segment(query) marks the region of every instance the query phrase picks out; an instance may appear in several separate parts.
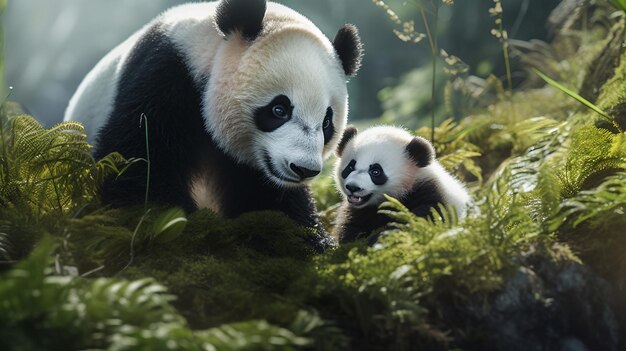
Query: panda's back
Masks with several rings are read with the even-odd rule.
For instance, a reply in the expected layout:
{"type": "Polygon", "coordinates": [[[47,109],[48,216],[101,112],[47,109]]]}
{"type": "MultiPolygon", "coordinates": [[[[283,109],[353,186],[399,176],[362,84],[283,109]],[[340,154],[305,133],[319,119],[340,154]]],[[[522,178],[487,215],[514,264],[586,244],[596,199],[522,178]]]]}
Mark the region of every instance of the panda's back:
{"type": "MultiPolygon", "coordinates": [[[[193,61],[195,55],[190,48],[189,42],[197,48],[204,48],[203,57],[215,47],[219,36],[213,25],[213,15],[215,11],[215,3],[194,3],[173,7],[154,19],[112,50],[98,62],[83,80],[70,100],[64,116],[65,121],[71,120],[81,122],[84,126],[90,142],[93,142],[98,131],[104,124],[114,109],[114,105],[122,78],[130,56],[136,54],[137,44],[157,26],[188,61],[189,67],[198,67],[198,63],[193,61]]],[[[196,48],[196,56],[200,53],[196,48]]]]}
{"type": "MultiPolygon", "coordinates": [[[[90,142],[94,142],[97,133],[112,113],[121,81],[130,56],[136,54],[137,44],[157,26],[164,35],[179,52],[198,87],[209,78],[215,55],[223,38],[215,27],[214,20],[217,2],[193,3],[180,5],[165,11],[107,54],[86,76],[71,99],[64,115],[64,121],[71,120],[82,122],[90,142]]],[[[268,2],[266,19],[267,30],[273,31],[289,25],[294,25],[321,34],[317,28],[307,19],[296,12],[282,5],[268,2]]]]}

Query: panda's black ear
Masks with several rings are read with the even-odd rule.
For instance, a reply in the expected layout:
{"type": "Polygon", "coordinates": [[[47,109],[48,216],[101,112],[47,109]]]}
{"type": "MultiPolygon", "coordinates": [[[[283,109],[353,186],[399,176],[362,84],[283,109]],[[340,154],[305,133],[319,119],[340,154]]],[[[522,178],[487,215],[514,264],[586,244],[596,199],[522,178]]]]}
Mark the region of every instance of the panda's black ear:
{"type": "Polygon", "coordinates": [[[435,156],[435,151],[433,147],[430,142],[423,138],[416,135],[409,143],[406,147],[406,151],[409,157],[420,167],[425,167],[429,165],[433,160],[435,156]]]}
{"type": "Polygon", "coordinates": [[[263,21],[266,11],[266,0],[221,0],[216,10],[215,21],[218,29],[227,37],[235,32],[240,32],[244,39],[251,41],[257,37],[263,28],[263,21]]]}
{"type": "Polygon", "coordinates": [[[336,153],[338,157],[342,157],[343,152],[345,148],[349,141],[353,139],[357,134],[358,132],[357,128],[351,125],[349,125],[345,130],[336,150],[336,153]]]}
{"type": "Polygon", "coordinates": [[[337,33],[333,42],[334,47],[342,63],[345,74],[350,77],[354,76],[360,68],[363,54],[363,46],[359,36],[357,27],[351,24],[345,24],[337,33]]]}

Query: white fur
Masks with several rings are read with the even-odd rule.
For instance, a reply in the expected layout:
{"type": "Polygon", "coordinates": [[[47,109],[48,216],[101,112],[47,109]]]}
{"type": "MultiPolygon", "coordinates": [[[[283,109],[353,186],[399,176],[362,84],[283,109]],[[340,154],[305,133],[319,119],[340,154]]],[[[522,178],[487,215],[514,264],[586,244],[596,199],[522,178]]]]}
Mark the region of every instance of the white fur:
{"type": "Polygon", "coordinates": [[[313,23],[295,11],[268,1],[263,30],[258,39],[250,43],[235,34],[225,40],[215,26],[214,17],[217,2],[180,5],[166,11],[102,59],[80,85],[67,108],[64,120],[77,120],[84,124],[91,141],[111,113],[120,73],[126,63],[127,55],[148,28],[158,22],[165,32],[183,54],[196,82],[203,82],[209,76],[202,101],[205,127],[221,148],[238,162],[247,164],[263,171],[273,183],[288,187],[296,184],[283,181],[271,174],[260,156],[264,150],[270,153],[274,168],[293,179],[290,162],[311,169],[321,169],[323,160],[335,149],[346,123],[348,111],[347,78],[332,44],[313,23]],[[276,96],[282,94],[288,96],[295,108],[292,120],[273,132],[265,133],[258,130],[252,117],[255,109],[267,104],[276,96]],[[329,106],[333,108],[335,135],[329,143],[324,145],[322,127],[323,119],[329,106]],[[314,132],[308,135],[303,132],[304,126],[314,132]]]}
{"type": "Polygon", "coordinates": [[[435,181],[437,191],[441,193],[445,206],[454,207],[460,218],[465,216],[470,198],[463,184],[448,172],[435,159],[426,167],[418,167],[414,161],[408,158],[406,147],[413,137],[410,133],[403,129],[389,126],[376,126],[368,129],[358,134],[345,145],[341,158],[337,161],[335,171],[336,187],[345,196],[349,195],[345,184],[355,185],[363,189],[356,194],[360,196],[373,195],[368,202],[355,207],[376,206],[385,201],[384,194],[397,198],[403,197],[418,183],[428,181],[435,181]],[[384,185],[377,185],[373,183],[368,173],[370,164],[380,163],[388,179],[384,185]],[[341,173],[352,160],[356,160],[355,170],[344,180],[341,173]]]}
{"type": "Polygon", "coordinates": [[[288,164],[295,163],[310,169],[321,169],[323,159],[327,157],[335,147],[346,122],[348,112],[346,78],[339,61],[330,42],[310,21],[294,11],[281,5],[268,3],[264,29],[260,38],[249,46],[241,40],[232,42],[219,48],[213,67],[208,90],[205,95],[204,113],[206,126],[225,151],[242,163],[252,164],[265,171],[278,186],[291,186],[272,175],[261,162],[264,149],[270,153],[276,169],[284,176],[294,178],[288,164]],[[281,94],[289,97],[294,107],[293,118],[274,132],[266,133],[257,129],[252,118],[240,118],[244,116],[251,116],[255,108],[266,105],[276,96],[281,94]],[[328,106],[334,109],[335,138],[325,146],[323,142],[322,123],[328,106]],[[302,134],[303,127],[311,129],[316,136],[302,134]]]}
{"type": "Polygon", "coordinates": [[[64,121],[69,121],[71,120],[81,122],[84,127],[88,137],[89,142],[93,143],[95,136],[100,128],[105,123],[113,108],[113,102],[116,95],[118,78],[126,62],[128,54],[139,38],[143,35],[148,26],[145,26],[101,59],[94,68],[86,76],[71,99],[64,115],[64,121]]]}

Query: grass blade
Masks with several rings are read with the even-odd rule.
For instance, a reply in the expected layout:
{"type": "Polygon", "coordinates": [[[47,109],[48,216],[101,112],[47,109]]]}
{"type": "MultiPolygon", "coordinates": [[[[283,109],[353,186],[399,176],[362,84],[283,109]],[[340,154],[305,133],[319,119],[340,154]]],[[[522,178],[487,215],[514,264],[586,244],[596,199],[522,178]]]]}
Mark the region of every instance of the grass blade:
{"type": "Polygon", "coordinates": [[[540,71],[534,68],[531,70],[535,73],[550,85],[560,90],[595,112],[608,121],[614,126],[621,132],[621,128],[617,125],[611,116],[597,106],[586,99],[577,93],[569,89],[540,71]]]}

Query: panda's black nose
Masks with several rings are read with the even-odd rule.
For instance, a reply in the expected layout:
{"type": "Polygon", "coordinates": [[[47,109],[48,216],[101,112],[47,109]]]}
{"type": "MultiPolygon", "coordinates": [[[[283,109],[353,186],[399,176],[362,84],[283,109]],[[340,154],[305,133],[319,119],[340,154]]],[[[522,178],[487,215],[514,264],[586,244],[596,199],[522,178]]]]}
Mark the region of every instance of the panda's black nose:
{"type": "Polygon", "coordinates": [[[346,188],[351,192],[354,193],[359,191],[363,189],[359,187],[354,185],[348,184],[346,184],[346,188]]]}
{"type": "Polygon", "coordinates": [[[319,170],[311,170],[307,168],[303,167],[296,166],[293,162],[290,165],[291,170],[294,172],[302,179],[310,178],[318,175],[321,171],[319,170]]]}

